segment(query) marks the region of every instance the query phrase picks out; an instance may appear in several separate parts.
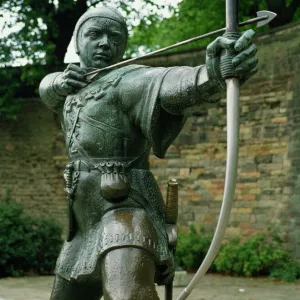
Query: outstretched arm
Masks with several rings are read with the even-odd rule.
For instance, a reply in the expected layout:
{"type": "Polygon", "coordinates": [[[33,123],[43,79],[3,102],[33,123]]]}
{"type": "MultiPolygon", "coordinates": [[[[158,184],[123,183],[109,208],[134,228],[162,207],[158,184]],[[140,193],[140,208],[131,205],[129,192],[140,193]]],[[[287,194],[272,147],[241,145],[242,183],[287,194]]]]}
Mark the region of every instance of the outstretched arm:
{"type": "Polygon", "coordinates": [[[220,58],[222,50],[227,49],[235,49],[235,56],[232,61],[236,72],[236,76],[240,78],[242,84],[254,74],[258,71],[256,67],[258,60],[255,55],[257,50],[252,41],[254,34],[254,30],[248,30],[240,37],[238,41],[231,40],[224,37],[219,37],[207,47],[206,58],[206,65],[200,67],[192,68],[185,67],[179,68],[171,68],[164,78],[160,92],[160,98],[162,107],[167,111],[172,114],[178,115],[183,114],[187,114],[198,109],[203,103],[212,102],[217,102],[222,96],[226,89],[226,85],[221,75],[222,64],[220,58]]]}
{"type": "Polygon", "coordinates": [[[211,103],[219,101],[222,96],[223,90],[222,86],[216,81],[210,79],[205,65],[193,68],[191,67],[175,67],[169,69],[162,82],[159,97],[161,105],[168,113],[175,115],[186,115],[194,111],[196,111],[205,103],[211,103]]]}
{"type": "Polygon", "coordinates": [[[56,112],[60,111],[62,108],[65,100],[68,95],[74,93],[79,89],[85,87],[87,84],[84,78],[85,71],[79,67],[73,64],[69,64],[64,72],[60,72],[52,73],[48,75],[41,81],[39,89],[40,96],[43,102],[52,110],[56,112]]]}

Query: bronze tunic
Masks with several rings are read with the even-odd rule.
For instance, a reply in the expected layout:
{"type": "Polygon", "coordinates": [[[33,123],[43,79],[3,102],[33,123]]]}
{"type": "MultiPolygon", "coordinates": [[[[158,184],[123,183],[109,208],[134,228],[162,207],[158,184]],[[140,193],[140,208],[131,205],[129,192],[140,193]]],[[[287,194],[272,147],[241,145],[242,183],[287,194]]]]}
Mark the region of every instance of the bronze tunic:
{"type": "Polygon", "coordinates": [[[73,187],[67,190],[72,192],[70,214],[74,217],[75,235],[65,242],[57,262],[56,273],[67,280],[99,276],[99,258],[112,249],[123,247],[136,247],[144,249],[152,255],[157,267],[156,283],[162,284],[166,276],[174,271],[174,257],[168,246],[163,198],[152,174],[149,170],[149,155],[151,147],[156,157],[163,158],[168,148],[183,127],[187,116],[192,111],[197,110],[206,102],[217,102],[220,98],[220,90],[213,80],[209,80],[204,66],[194,67],[154,68],[137,65],[132,65],[111,71],[103,75],[74,95],[70,95],[65,99],[53,91],[53,83],[58,73],[49,74],[41,83],[40,92],[43,100],[47,106],[60,114],[70,160],[72,165],[73,175],[67,174],[67,187],[73,182],[73,187]],[[64,103],[63,110],[60,103],[64,103]]]}
{"type": "Polygon", "coordinates": [[[77,180],[73,208],[76,225],[76,233],[73,239],[65,243],[58,259],[55,273],[66,279],[79,279],[88,276],[99,276],[99,258],[111,249],[123,247],[136,247],[144,249],[152,254],[158,268],[156,282],[160,282],[160,273],[168,268],[173,270],[174,264],[172,255],[168,248],[168,239],[166,231],[164,204],[163,198],[152,174],[149,170],[149,155],[151,146],[158,156],[163,156],[167,148],[184,124],[185,117],[168,114],[161,108],[158,97],[160,86],[167,69],[155,69],[154,73],[149,76],[139,76],[154,69],[141,66],[129,66],[111,72],[95,81],[75,95],[69,95],[65,101],[63,113],[63,128],[70,160],[73,164],[77,180]],[[138,79],[142,83],[138,101],[132,103],[131,87],[128,79],[133,81],[138,79]],[[121,192],[118,186],[119,180],[130,188],[121,192]],[[106,197],[106,191],[112,186],[107,196],[116,193],[116,197],[106,197]],[[163,135],[161,123],[165,124],[165,130],[163,135]],[[127,78],[126,86],[122,86],[122,82],[127,78]]]}

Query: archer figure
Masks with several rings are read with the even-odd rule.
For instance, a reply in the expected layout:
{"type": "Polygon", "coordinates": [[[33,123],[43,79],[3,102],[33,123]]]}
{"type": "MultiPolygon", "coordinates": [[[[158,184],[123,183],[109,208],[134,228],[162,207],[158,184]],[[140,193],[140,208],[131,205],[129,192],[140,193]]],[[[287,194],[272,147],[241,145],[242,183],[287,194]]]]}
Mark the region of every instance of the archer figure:
{"type": "Polygon", "coordinates": [[[253,30],[246,31],[237,41],[222,37],[218,38],[207,47],[206,65],[191,67],[156,68],[140,65],[131,65],[100,73],[89,82],[84,75],[96,68],[101,68],[114,64],[122,59],[126,46],[128,34],[125,21],[119,12],[111,8],[103,7],[89,10],[78,20],[74,33],[76,50],[80,58],[80,66],[70,64],[64,71],[47,75],[40,84],[40,95],[43,102],[60,116],[70,162],[65,170],[66,190],[68,195],[69,227],[68,235],[57,262],[55,279],[51,300],[96,300],[104,296],[104,300],[154,300],[158,298],[154,283],[167,284],[174,276],[174,258],[169,246],[168,234],[171,229],[166,224],[163,198],[152,174],[149,170],[149,155],[151,147],[156,157],[163,158],[169,146],[181,130],[188,116],[207,102],[217,103],[227,87],[221,73],[220,53],[224,49],[235,49],[233,63],[237,77],[244,82],[257,71],[256,47],[252,44],[253,30]]]}

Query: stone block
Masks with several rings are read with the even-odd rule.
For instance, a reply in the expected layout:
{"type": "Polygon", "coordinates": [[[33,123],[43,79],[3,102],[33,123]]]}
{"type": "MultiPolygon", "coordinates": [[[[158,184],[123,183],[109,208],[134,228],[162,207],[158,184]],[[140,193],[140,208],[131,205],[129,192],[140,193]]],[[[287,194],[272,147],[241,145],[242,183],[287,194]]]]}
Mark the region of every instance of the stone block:
{"type": "Polygon", "coordinates": [[[182,176],[185,177],[185,176],[188,177],[190,173],[190,168],[180,168],[179,171],[179,176],[182,177],[182,176]]]}
{"type": "Polygon", "coordinates": [[[259,188],[252,188],[249,190],[249,194],[256,194],[254,195],[260,194],[262,190],[259,188]]]}
{"type": "Polygon", "coordinates": [[[239,166],[240,164],[240,168],[241,172],[256,172],[257,170],[257,165],[253,163],[248,163],[244,165],[243,166],[240,162],[239,166]]]}
{"type": "Polygon", "coordinates": [[[179,172],[179,168],[165,168],[165,173],[167,177],[168,175],[168,178],[173,177],[171,178],[175,177],[175,178],[178,176],[179,172]]]}
{"type": "Polygon", "coordinates": [[[258,207],[267,208],[272,208],[276,206],[276,201],[272,200],[260,200],[258,203],[258,207]]]}
{"type": "Polygon", "coordinates": [[[275,117],[277,118],[272,118],[271,121],[273,123],[287,123],[288,119],[287,121],[287,117],[275,117]]]}
{"type": "Polygon", "coordinates": [[[251,214],[250,217],[250,222],[253,223],[251,224],[256,223],[256,215],[255,214],[251,214]]]}
{"type": "Polygon", "coordinates": [[[273,159],[272,160],[275,164],[279,163],[282,164],[284,160],[284,155],[273,155],[273,159]]]}
{"type": "Polygon", "coordinates": [[[191,171],[190,176],[194,178],[197,178],[198,179],[201,175],[205,173],[205,169],[203,168],[191,168],[191,171]]]}
{"type": "Polygon", "coordinates": [[[240,222],[240,227],[243,231],[243,229],[248,229],[252,228],[252,226],[250,222],[240,222]]]}
{"type": "Polygon", "coordinates": [[[293,188],[289,186],[287,186],[283,188],[283,195],[292,195],[293,193],[293,188]]]}
{"type": "Polygon", "coordinates": [[[238,177],[237,180],[238,183],[256,183],[258,179],[259,178],[252,177],[254,178],[248,178],[246,177],[242,178],[238,177]]]}
{"type": "Polygon", "coordinates": [[[288,91],[286,94],[286,100],[289,101],[293,100],[294,92],[292,91],[288,91]]]}
{"type": "Polygon", "coordinates": [[[241,172],[237,175],[241,178],[259,178],[261,174],[260,172],[241,172]]]}
{"type": "Polygon", "coordinates": [[[270,153],[275,154],[283,154],[287,153],[287,147],[281,147],[277,148],[274,148],[270,150],[270,153]]]}
{"type": "Polygon", "coordinates": [[[248,214],[239,214],[239,213],[235,215],[235,221],[240,222],[249,222],[250,220],[250,215],[248,214]]]}
{"type": "Polygon", "coordinates": [[[261,194],[262,195],[270,195],[270,196],[275,194],[276,193],[276,189],[274,188],[263,188],[261,194]]]}
{"type": "Polygon", "coordinates": [[[239,199],[247,201],[253,201],[257,199],[257,196],[253,194],[247,194],[245,195],[241,195],[239,198],[239,199]]]}
{"type": "Polygon", "coordinates": [[[194,215],[194,213],[192,212],[186,212],[188,213],[184,213],[181,215],[181,219],[185,221],[193,221],[195,220],[194,215]]]}
{"type": "Polygon", "coordinates": [[[234,227],[228,227],[226,230],[225,236],[227,237],[225,238],[230,238],[238,236],[240,236],[241,230],[240,228],[234,227]]]}
{"type": "Polygon", "coordinates": [[[200,223],[204,222],[205,218],[205,214],[203,213],[195,213],[195,222],[202,222],[200,223]]]}
{"type": "Polygon", "coordinates": [[[174,287],[186,287],[188,285],[190,278],[188,275],[189,274],[185,271],[177,271],[176,270],[174,279],[173,284],[174,287]]]}
{"type": "Polygon", "coordinates": [[[250,214],[252,212],[252,208],[238,208],[237,211],[237,213],[242,214],[250,214]]]}

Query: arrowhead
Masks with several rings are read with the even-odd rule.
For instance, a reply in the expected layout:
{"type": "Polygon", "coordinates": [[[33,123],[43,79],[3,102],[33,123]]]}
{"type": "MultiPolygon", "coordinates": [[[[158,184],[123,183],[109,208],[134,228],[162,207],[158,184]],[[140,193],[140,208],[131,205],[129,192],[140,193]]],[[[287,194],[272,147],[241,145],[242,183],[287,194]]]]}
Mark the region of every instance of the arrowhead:
{"type": "Polygon", "coordinates": [[[277,15],[276,13],[264,10],[265,11],[261,11],[257,12],[257,16],[260,17],[264,17],[265,15],[266,19],[257,23],[257,27],[260,27],[265,25],[271,22],[277,15]]]}

